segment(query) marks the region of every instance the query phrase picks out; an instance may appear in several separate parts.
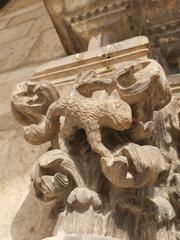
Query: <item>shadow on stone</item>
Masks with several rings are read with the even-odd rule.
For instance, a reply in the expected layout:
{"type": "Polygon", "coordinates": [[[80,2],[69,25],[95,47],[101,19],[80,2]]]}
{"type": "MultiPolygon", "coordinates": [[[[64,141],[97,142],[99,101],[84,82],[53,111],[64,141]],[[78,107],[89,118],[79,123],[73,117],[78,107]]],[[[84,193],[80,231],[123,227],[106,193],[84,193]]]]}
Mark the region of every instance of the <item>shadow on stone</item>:
{"type": "Polygon", "coordinates": [[[32,189],[30,189],[30,191],[14,218],[11,227],[11,235],[13,240],[40,240],[47,237],[51,236],[55,223],[55,219],[50,219],[49,216],[49,212],[50,208],[45,205],[41,204],[40,206],[36,200],[32,189]]]}

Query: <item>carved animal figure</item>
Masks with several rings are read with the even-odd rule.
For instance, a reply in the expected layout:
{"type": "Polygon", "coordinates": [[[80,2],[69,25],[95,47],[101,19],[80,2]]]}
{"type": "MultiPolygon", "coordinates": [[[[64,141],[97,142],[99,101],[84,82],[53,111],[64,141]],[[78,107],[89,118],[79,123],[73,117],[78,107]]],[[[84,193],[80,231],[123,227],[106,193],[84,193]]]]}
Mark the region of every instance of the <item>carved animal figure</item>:
{"type": "Polygon", "coordinates": [[[115,89],[116,89],[121,99],[122,99],[130,105],[132,106],[138,104],[140,104],[139,110],[146,110],[146,116],[148,109],[141,109],[144,103],[149,104],[150,110],[158,110],[162,108],[171,101],[171,90],[167,79],[164,71],[160,65],[155,60],[149,59],[135,59],[137,60],[120,63],[119,65],[114,66],[114,70],[111,77],[97,77],[95,71],[87,71],[78,75],[75,83],[75,87],[80,94],[87,97],[91,97],[95,91],[105,90],[109,95],[115,89]]]}
{"type": "Polygon", "coordinates": [[[113,159],[111,152],[102,144],[100,131],[101,127],[108,127],[117,130],[122,131],[126,129],[130,128],[132,121],[131,109],[128,104],[119,98],[109,97],[102,101],[98,101],[91,98],[86,98],[78,94],[74,96],[70,96],[64,99],[60,99],[52,104],[49,108],[45,117],[42,122],[38,125],[31,125],[30,127],[26,127],[25,132],[25,136],[26,140],[33,144],[40,144],[47,141],[51,140],[52,137],[59,132],[59,127],[53,123],[56,122],[59,117],[64,116],[65,120],[61,133],[64,139],[69,139],[76,130],[81,128],[85,130],[87,137],[87,139],[93,151],[97,152],[100,156],[104,157],[110,161],[113,159]]]}

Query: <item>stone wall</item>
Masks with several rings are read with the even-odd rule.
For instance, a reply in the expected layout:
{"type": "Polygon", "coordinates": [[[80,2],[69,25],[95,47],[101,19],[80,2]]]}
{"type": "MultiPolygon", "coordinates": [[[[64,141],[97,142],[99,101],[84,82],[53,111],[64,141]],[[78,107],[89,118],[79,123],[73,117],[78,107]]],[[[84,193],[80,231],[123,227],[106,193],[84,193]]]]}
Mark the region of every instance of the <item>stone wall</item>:
{"type": "Polygon", "coordinates": [[[21,67],[26,65],[37,64],[61,57],[65,55],[65,52],[49,17],[42,1],[40,0],[11,0],[4,8],[0,10],[0,71],[4,71],[21,67]]]}

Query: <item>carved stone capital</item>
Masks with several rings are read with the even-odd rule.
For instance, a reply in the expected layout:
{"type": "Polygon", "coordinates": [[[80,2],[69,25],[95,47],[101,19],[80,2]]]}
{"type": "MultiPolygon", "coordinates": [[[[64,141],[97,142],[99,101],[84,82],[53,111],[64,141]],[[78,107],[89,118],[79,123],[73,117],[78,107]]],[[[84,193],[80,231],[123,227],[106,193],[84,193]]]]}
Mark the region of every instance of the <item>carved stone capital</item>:
{"type": "Polygon", "coordinates": [[[51,141],[52,148],[35,161],[31,174],[36,197],[43,202],[55,201],[57,206],[61,206],[56,226],[54,232],[54,236],[48,240],[77,239],[87,240],[91,239],[102,240],[119,239],[154,240],[161,230],[166,231],[173,230],[179,216],[179,187],[180,183],[179,154],[178,144],[180,137],[180,126],[179,121],[180,105],[177,99],[171,96],[171,90],[164,71],[156,61],[148,58],[138,58],[119,62],[111,66],[111,72],[105,76],[92,69],[85,70],[78,73],[74,80],[74,84],[66,96],[60,96],[58,89],[51,83],[46,81],[24,83],[18,86],[14,92],[11,99],[12,111],[19,122],[25,125],[25,139],[32,144],[40,144],[51,141]]]}

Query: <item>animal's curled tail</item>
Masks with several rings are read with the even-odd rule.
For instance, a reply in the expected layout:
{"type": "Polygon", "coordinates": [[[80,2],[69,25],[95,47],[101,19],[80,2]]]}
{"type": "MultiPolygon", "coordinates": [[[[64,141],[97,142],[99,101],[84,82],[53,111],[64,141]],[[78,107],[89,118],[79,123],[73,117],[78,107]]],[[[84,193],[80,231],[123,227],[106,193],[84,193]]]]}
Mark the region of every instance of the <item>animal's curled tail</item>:
{"type": "Polygon", "coordinates": [[[33,124],[29,126],[24,128],[25,132],[25,139],[30,143],[34,145],[38,145],[44,143],[48,141],[53,141],[56,137],[56,141],[57,141],[57,137],[60,129],[60,124],[59,117],[61,116],[62,110],[61,101],[60,99],[55,102],[51,104],[46,114],[40,124],[33,124]]]}

